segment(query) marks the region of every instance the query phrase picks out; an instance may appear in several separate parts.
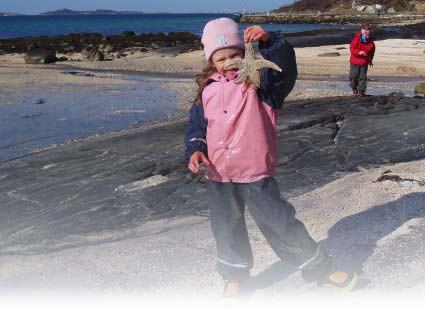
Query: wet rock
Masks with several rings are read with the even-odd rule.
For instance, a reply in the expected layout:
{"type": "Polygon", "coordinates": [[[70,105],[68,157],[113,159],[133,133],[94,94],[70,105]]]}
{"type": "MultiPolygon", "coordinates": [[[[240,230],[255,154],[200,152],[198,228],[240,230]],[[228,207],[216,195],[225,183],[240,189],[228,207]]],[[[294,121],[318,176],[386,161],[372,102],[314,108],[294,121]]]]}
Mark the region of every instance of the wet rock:
{"type": "Polygon", "coordinates": [[[167,42],[163,41],[158,41],[156,42],[152,42],[151,44],[151,48],[156,49],[164,48],[167,47],[167,42]]]}
{"type": "Polygon", "coordinates": [[[393,100],[397,100],[398,101],[404,97],[404,94],[401,92],[392,92],[387,95],[393,100]]]}
{"type": "Polygon", "coordinates": [[[77,76],[89,77],[93,77],[95,75],[89,72],[79,71],[68,71],[63,73],[68,74],[69,74],[77,76]]]}
{"type": "Polygon", "coordinates": [[[67,46],[63,48],[63,51],[67,52],[71,52],[75,51],[75,47],[73,46],[67,46]]]}
{"type": "Polygon", "coordinates": [[[286,39],[295,47],[312,47],[326,45],[338,45],[348,43],[352,40],[354,33],[352,32],[338,32],[334,34],[312,35],[308,35],[288,34],[286,39]]]}
{"type": "Polygon", "coordinates": [[[108,54],[114,51],[115,50],[113,46],[114,45],[108,44],[106,44],[104,48],[104,52],[108,54]]]}
{"type": "Polygon", "coordinates": [[[95,47],[88,47],[82,49],[81,54],[91,61],[103,61],[104,59],[104,55],[100,50],[99,48],[95,47]]]}
{"type": "Polygon", "coordinates": [[[425,182],[414,179],[408,178],[401,178],[399,175],[391,174],[391,171],[386,171],[388,172],[384,172],[381,176],[377,178],[374,182],[377,182],[390,181],[398,183],[403,182],[409,182],[418,184],[420,186],[425,186],[425,182]]]}
{"type": "Polygon", "coordinates": [[[340,53],[338,52],[328,52],[324,53],[317,55],[319,57],[335,57],[340,56],[340,53]]]}
{"type": "Polygon", "coordinates": [[[130,30],[125,30],[127,31],[122,32],[122,36],[127,37],[132,37],[136,36],[136,33],[134,31],[130,30]]]}
{"type": "Polygon", "coordinates": [[[44,114],[41,113],[34,113],[36,114],[26,115],[21,116],[21,119],[29,119],[27,118],[34,119],[40,117],[44,114]]]}
{"type": "Polygon", "coordinates": [[[26,64],[44,64],[53,63],[57,61],[56,53],[54,50],[48,49],[43,47],[31,46],[27,52],[25,54],[24,59],[26,64]]]}
{"type": "Polygon", "coordinates": [[[421,96],[425,97],[425,82],[423,82],[419,83],[416,87],[415,85],[414,91],[415,95],[420,96],[421,96]]]}
{"type": "Polygon", "coordinates": [[[82,33],[80,39],[83,43],[99,43],[102,41],[103,37],[103,35],[99,33],[82,33]]]}

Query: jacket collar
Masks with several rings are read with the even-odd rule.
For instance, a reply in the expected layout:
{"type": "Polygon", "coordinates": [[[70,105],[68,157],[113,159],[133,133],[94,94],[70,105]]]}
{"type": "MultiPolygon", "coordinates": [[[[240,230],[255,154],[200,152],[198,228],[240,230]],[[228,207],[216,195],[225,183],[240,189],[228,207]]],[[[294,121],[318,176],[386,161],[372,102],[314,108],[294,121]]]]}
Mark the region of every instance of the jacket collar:
{"type": "Polygon", "coordinates": [[[225,77],[217,72],[214,73],[210,75],[210,79],[218,82],[225,81],[226,81],[226,79],[234,80],[235,79],[238,77],[240,71],[239,70],[237,71],[233,71],[230,77],[228,78],[225,77]]]}

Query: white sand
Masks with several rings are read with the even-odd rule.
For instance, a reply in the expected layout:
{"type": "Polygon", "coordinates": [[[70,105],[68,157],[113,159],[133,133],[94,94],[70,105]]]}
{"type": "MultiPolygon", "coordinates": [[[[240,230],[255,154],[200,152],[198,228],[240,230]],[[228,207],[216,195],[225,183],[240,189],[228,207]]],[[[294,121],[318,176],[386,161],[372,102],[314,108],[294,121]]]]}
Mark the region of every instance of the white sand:
{"type": "MultiPolygon", "coordinates": [[[[120,75],[109,72],[98,73],[92,70],[121,70],[156,73],[168,73],[193,75],[201,71],[205,64],[201,51],[195,51],[174,56],[164,55],[154,51],[149,52],[130,54],[126,57],[111,61],[93,62],[86,61],[74,62],[63,62],[59,68],[54,65],[25,65],[22,55],[13,54],[0,56],[0,92],[4,92],[70,89],[98,89],[103,84],[136,83],[120,75]],[[71,66],[96,75],[92,77],[73,76],[63,73],[63,66],[71,66]]],[[[299,99],[347,95],[351,94],[347,81],[337,83],[338,89],[331,86],[336,84],[332,76],[339,76],[338,81],[344,80],[348,75],[349,61],[349,52],[348,45],[332,45],[319,47],[297,48],[296,53],[300,77],[294,90],[288,99],[299,99]],[[324,52],[338,52],[341,56],[333,57],[317,57],[324,52]],[[326,81],[330,82],[328,87],[322,88],[326,81]],[[322,83],[320,87],[315,86],[318,81],[322,83]]],[[[416,77],[425,75],[425,40],[390,39],[376,42],[377,49],[374,61],[374,67],[369,70],[369,77],[380,76],[390,76],[401,77],[405,76],[416,77]]],[[[196,89],[193,78],[182,78],[170,86],[186,96],[187,100],[192,100],[196,89]]],[[[399,86],[396,82],[388,85],[383,84],[385,88],[397,90],[399,86]]],[[[80,54],[72,54],[72,58],[77,59],[81,58],[80,54]]],[[[413,83],[406,88],[413,91],[413,83]]],[[[5,102],[0,96],[0,105],[5,102]]]]}

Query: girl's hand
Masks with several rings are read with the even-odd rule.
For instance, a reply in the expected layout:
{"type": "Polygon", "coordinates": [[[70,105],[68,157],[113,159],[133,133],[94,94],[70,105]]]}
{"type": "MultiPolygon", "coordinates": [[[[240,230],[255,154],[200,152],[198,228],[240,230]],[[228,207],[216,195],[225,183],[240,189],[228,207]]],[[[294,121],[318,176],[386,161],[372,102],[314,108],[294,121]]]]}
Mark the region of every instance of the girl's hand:
{"type": "Polygon", "coordinates": [[[270,37],[268,32],[264,30],[261,26],[255,25],[249,27],[245,29],[244,34],[244,42],[261,41],[265,42],[269,41],[270,37]]]}
{"type": "Polygon", "coordinates": [[[212,165],[210,161],[207,157],[203,152],[198,151],[194,153],[193,153],[190,159],[188,166],[189,170],[191,170],[193,173],[198,174],[200,170],[199,171],[200,164],[201,162],[205,164],[208,168],[211,168],[212,165]]]}

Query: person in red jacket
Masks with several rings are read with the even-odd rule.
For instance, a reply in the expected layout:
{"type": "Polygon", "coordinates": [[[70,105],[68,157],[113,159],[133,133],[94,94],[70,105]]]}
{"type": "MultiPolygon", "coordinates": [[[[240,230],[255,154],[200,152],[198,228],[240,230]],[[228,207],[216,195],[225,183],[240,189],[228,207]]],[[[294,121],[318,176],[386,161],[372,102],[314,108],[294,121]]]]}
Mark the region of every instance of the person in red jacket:
{"type": "Polygon", "coordinates": [[[353,90],[354,95],[364,96],[367,86],[367,73],[369,64],[372,68],[373,66],[372,61],[374,56],[375,50],[375,45],[372,39],[373,35],[373,31],[370,26],[362,26],[361,32],[356,33],[350,45],[350,72],[349,77],[350,85],[353,90]]]}

